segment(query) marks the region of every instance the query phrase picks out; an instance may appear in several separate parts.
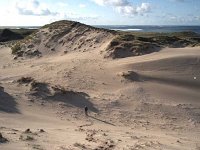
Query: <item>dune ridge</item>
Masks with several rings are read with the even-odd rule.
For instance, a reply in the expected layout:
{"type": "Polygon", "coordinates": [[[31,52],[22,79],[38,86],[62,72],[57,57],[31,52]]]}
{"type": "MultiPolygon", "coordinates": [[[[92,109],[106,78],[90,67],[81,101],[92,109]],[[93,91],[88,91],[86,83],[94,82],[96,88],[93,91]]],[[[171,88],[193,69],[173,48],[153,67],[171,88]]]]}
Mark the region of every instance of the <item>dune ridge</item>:
{"type": "Polygon", "coordinates": [[[187,32],[168,34],[165,33],[161,34],[150,33],[146,33],[124,32],[116,31],[100,28],[90,26],[77,22],[72,21],[62,20],[44,26],[39,29],[19,42],[12,45],[13,54],[19,57],[38,57],[51,55],[56,54],[70,53],[76,51],[80,51],[82,52],[94,50],[100,50],[100,52],[104,58],[110,58],[114,59],[134,56],[138,56],[158,51],[165,47],[175,47],[177,48],[190,46],[192,47],[199,46],[200,35],[191,32],[187,32]]]}

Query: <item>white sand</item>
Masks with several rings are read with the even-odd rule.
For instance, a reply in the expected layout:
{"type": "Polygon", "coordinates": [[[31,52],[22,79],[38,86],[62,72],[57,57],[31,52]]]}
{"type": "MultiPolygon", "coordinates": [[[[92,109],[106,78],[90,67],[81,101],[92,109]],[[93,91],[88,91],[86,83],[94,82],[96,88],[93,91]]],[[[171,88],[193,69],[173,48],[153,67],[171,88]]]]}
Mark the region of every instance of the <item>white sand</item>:
{"type": "Polygon", "coordinates": [[[85,52],[73,52],[68,54],[46,55],[40,58],[21,60],[12,60],[10,48],[0,48],[0,86],[5,89],[0,91],[0,133],[10,141],[0,145],[0,150],[15,150],[40,149],[51,150],[104,149],[128,150],[131,149],[143,149],[150,150],[161,149],[200,150],[200,144],[200,65],[200,48],[179,48],[181,49],[167,48],[155,53],[142,56],[125,58],[116,60],[105,59],[99,52],[107,46],[106,43],[99,49],[92,50],[85,52]],[[22,77],[33,77],[36,81],[49,83],[49,85],[58,85],[70,90],[87,93],[87,98],[80,99],[72,94],[71,94],[63,100],[61,95],[52,98],[46,99],[37,98],[31,95],[30,85],[19,85],[16,81],[22,77]],[[140,81],[131,81],[124,78],[122,74],[128,71],[133,71],[139,74],[140,81]],[[89,104],[99,111],[89,112],[90,117],[84,117],[83,106],[89,104]],[[32,133],[22,133],[29,128],[32,133]],[[38,132],[42,128],[45,132],[38,132]]]}

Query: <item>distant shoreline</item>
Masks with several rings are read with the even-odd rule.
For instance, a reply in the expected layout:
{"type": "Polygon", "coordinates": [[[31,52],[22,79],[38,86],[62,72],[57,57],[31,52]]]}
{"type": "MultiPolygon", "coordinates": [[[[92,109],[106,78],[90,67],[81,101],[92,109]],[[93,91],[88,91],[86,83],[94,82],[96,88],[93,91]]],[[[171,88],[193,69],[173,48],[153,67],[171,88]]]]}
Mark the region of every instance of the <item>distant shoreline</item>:
{"type": "Polygon", "coordinates": [[[133,32],[151,32],[164,33],[181,32],[192,32],[199,33],[200,35],[200,26],[166,26],[168,25],[164,26],[155,26],[149,25],[143,26],[145,25],[140,26],[136,25],[138,26],[133,25],[135,26],[94,26],[100,28],[104,28],[112,30],[133,32]]]}
{"type": "MultiPolygon", "coordinates": [[[[92,25],[95,27],[99,28],[103,28],[111,30],[121,31],[136,32],[151,32],[164,33],[181,32],[192,32],[199,33],[200,35],[200,26],[185,26],[167,25],[136,25],[130,26],[132,25],[92,25]]],[[[6,29],[4,28],[13,29],[38,29],[42,26],[1,26],[0,29],[6,29]]]]}
{"type": "Polygon", "coordinates": [[[0,29],[38,29],[42,26],[0,26],[0,29]]]}

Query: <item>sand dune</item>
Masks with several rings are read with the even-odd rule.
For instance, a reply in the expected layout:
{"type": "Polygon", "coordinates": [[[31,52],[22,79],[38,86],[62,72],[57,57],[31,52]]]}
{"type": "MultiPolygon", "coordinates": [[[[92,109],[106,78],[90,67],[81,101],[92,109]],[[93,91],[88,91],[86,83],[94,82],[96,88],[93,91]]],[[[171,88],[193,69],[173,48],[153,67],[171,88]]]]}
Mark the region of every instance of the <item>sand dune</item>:
{"type": "MultiPolygon", "coordinates": [[[[25,149],[69,150],[84,149],[105,149],[109,150],[116,149],[148,149],[177,149],[188,150],[186,149],[198,150],[200,146],[199,140],[200,136],[200,95],[199,91],[200,87],[200,47],[172,48],[165,48],[157,52],[140,56],[130,57],[118,59],[105,59],[103,55],[113,35],[100,39],[100,44],[93,42],[98,47],[89,49],[89,44],[85,47],[88,50],[84,51],[84,46],[77,50],[64,54],[65,49],[60,45],[54,45],[65,36],[70,37],[71,32],[66,31],[58,37],[52,37],[49,44],[55,47],[56,53],[49,51],[51,49],[43,49],[42,53],[42,57],[34,57],[30,59],[20,58],[14,61],[11,53],[11,49],[7,47],[0,47],[0,131],[3,137],[9,140],[5,143],[0,143],[0,150],[25,149]],[[89,108],[89,116],[85,117],[84,110],[86,104],[89,108]]],[[[93,31],[88,30],[83,33],[88,34],[94,33],[94,36],[104,36],[97,30],[93,31]]],[[[44,34],[42,31],[40,39],[45,40],[44,34]]],[[[83,37],[77,34],[78,42],[83,37]]],[[[74,43],[74,47],[79,45],[74,43]]],[[[46,30],[44,27],[41,31],[46,30]]],[[[83,38],[88,38],[87,35],[83,38]]],[[[35,46],[42,47],[36,44],[35,46]]]]}

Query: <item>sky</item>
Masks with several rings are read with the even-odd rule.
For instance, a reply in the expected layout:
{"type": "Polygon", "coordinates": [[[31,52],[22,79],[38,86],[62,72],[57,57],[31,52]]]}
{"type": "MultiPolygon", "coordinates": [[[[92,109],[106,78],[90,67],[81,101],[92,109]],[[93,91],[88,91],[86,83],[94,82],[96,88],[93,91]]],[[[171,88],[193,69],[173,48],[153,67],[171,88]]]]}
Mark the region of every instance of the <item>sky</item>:
{"type": "Polygon", "coordinates": [[[200,25],[200,0],[0,0],[0,26],[41,26],[55,21],[62,20],[71,20],[76,21],[90,25],[200,25]]]}

